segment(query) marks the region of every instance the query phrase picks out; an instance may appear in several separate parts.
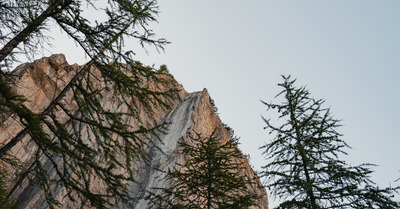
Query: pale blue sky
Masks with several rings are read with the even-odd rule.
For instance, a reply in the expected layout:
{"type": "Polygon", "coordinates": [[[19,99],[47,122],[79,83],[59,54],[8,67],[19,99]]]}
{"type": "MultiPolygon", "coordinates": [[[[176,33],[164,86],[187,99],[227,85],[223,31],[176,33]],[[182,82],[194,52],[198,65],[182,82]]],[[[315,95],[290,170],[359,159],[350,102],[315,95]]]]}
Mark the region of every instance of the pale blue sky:
{"type": "MultiPolygon", "coordinates": [[[[263,128],[264,124],[261,119],[261,114],[267,117],[266,109],[258,100],[275,101],[273,97],[281,90],[275,85],[281,81],[280,74],[291,75],[298,78],[298,85],[306,85],[316,98],[325,98],[335,117],[343,120],[344,127],[338,130],[345,135],[343,139],[355,149],[349,151],[348,162],[354,164],[366,162],[378,164],[372,178],[382,186],[387,186],[400,176],[400,142],[398,133],[400,114],[399,104],[400,100],[400,0],[274,0],[217,0],[159,0],[161,11],[158,24],[153,25],[156,33],[172,42],[163,54],[159,54],[154,50],[149,50],[149,54],[138,54],[138,60],[149,65],[166,64],[173,75],[189,92],[202,90],[205,86],[215,101],[223,121],[233,128],[241,140],[243,151],[251,155],[251,162],[258,170],[265,162],[258,148],[271,138],[263,128]]],[[[83,56],[73,50],[70,45],[63,41],[54,52],[65,53],[70,63],[84,63],[83,56]]],[[[128,47],[136,48],[138,44],[127,41],[128,47]]]]}

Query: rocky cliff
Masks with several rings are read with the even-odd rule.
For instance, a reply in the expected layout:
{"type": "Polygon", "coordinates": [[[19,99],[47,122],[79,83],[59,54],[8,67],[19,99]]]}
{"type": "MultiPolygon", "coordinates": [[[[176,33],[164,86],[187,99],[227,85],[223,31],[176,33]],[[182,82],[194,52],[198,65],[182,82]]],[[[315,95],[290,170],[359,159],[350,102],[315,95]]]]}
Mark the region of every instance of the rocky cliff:
{"type": "MultiPolygon", "coordinates": [[[[181,162],[185,158],[176,152],[177,140],[182,137],[187,137],[191,134],[198,133],[208,137],[216,129],[215,135],[221,138],[221,143],[230,139],[230,134],[215,112],[214,108],[210,102],[210,98],[206,90],[192,93],[186,92],[180,84],[170,76],[163,76],[168,82],[167,86],[179,89],[171,100],[167,101],[170,107],[169,109],[154,107],[150,117],[146,111],[140,111],[140,123],[167,123],[167,131],[159,135],[159,139],[146,148],[150,161],[146,163],[137,160],[132,169],[136,171],[136,183],[130,185],[129,189],[132,196],[139,196],[147,189],[154,187],[163,187],[167,183],[162,179],[158,178],[162,172],[167,170],[177,162],[181,162]]],[[[14,91],[27,99],[24,105],[36,113],[40,113],[46,108],[81,67],[75,64],[70,66],[66,61],[64,55],[53,55],[33,62],[23,64],[14,71],[15,79],[14,91]]],[[[10,183],[10,191],[12,188],[12,197],[16,199],[20,208],[48,208],[43,191],[26,179],[17,187],[13,187],[20,179],[20,174],[9,167],[10,183]]],[[[31,162],[37,148],[30,138],[27,136],[8,152],[21,161],[28,168],[31,162]]],[[[0,145],[5,144],[24,128],[18,120],[10,115],[3,115],[1,119],[0,136],[0,145]]],[[[256,185],[249,185],[249,189],[259,195],[263,195],[258,208],[268,209],[268,201],[265,189],[261,188],[261,184],[246,158],[238,159],[243,166],[242,175],[257,179],[256,185]]],[[[66,191],[58,187],[53,189],[53,193],[62,204],[61,208],[78,208],[79,202],[64,197],[66,191]]],[[[128,205],[119,205],[120,208],[146,208],[147,202],[142,200],[128,205]]],[[[112,108],[125,108],[110,102],[112,95],[105,93],[101,101],[112,108]]],[[[154,88],[155,84],[150,81],[144,84],[148,88],[154,88]]],[[[101,184],[93,180],[91,186],[101,188],[101,184]]],[[[137,122],[127,119],[126,123],[133,123],[137,122]]]]}

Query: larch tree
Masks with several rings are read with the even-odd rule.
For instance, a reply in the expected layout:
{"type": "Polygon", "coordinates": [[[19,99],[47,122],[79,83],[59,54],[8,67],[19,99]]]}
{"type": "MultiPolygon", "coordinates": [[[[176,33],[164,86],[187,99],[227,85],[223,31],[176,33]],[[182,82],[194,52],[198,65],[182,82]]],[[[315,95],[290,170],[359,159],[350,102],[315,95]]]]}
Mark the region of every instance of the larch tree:
{"type": "Polygon", "coordinates": [[[357,166],[350,166],[339,157],[346,154],[345,149],[350,147],[341,139],[342,135],[336,131],[340,124],[340,120],[334,119],[331,114],[330,108],[323,108],[324,100],[317,100],[311,97],[310,92],[305,87],[295,88],[295,81],[288,76],[283,76],[283,83],[277,84],[284,89],[275,97],[282,98],[282,104],[263,102],[267,107],[269,111],[277,111],[280,123],[276,125],[272,124],[270,119],[263,118],[272,140],[260,148],[264,150],[263,154],[269,163],[263,167],[261,174],[266,178],[267,188],[271,190],[271,195],[284,200],[277,208],[309,208],[313,209],[322,208],[400,208],[399,203],[393,200],[393,195],[397,188],[379,188],[370,178],[372,164],[364,164],[357,166]]]}
{"type": "Polygon", "coordinates": [[[9,194],[25,179],[41,187],[45,194],[50,207],[61,204],[54,197],[54,187],[65,187],[67,197],[73,200],[79,199],[83,205],[99,208],[108,208],[120,202],[133,201],[126,188],[127,184],[134,181],[131,167],[134,160],[146,158],[143,149],[146,145],[146,137],[157,134],[164,127],[158,123],[148,126],[140,124],[126,124],[122,122],[128,118],[139,119],[138,106],[142,106],[150,113],[153,106],[161,106],[167,108],[166,99],[171,97],[174,89],[161,90],[162,88],[149,89],[143,86],[148,80],[164,86],[164,80],[158,75],[164,73],[144,66],[133,59],[134,51],[125,50],[124,40],[128,38],[138,40],[142,47],[151,46],[162,50],[167,41],[163,39],[156,39],[148,24],[155,21],[158,13],[157,0],[107,0],[104,7],[97,6],[97,0],[9,0],[0,2],[0,70],[0,124],[11,117],[19,122],[24,128],[12,138],[0,144],[0,164],[18,169],[18,180],[9,194]],[[21,56],[34,57],[44,49],[51,37],[49,31],[55,29],[60,30],[83,49],[90,61],[80,68],[69,82],[42,112],[34,113],[23,104],[27,100],[14,92],[12,86],[15,79],[10,69],[21,56]],[[33,162],[28,165],[21,165],[10,153],[11,149],[27,135],[37,147],[33,162]],[[105,107],[100,101],[106,91],[112,91],[114,104],[125,105],[127,110],[122,112],[105,107]],[[83,8],[95,10],[103,14],[104,21],[95,21],[84,12],[83,8]],[[106,187],[101,191],[95,191],[90,185],[92,178],[100,181],[106,187]],[[93,136],[89,141],[84,138],[89,135],[93,136]],[[66,95],[73,95],[66,101],[66,95]],[[65,119],[59,119],[62,114],[65,119]]]}
{"type": "Polygon", "coordinates": [[[0,209],[9,209],[14,207],[15,205],[13,200],[9,198],[8,197],[7,185],[8,181],[7,171],[5,169],[1,168],[0,169],[0,209]]]}
{"type": "Polygon", "coordinates": [[[209,209],[231,209],[229,208],[242,209],[248,208],[251,206],[257,206],[260,197],[248,190],[247,186],[254,183],[253,179],[249,179],[241,174],[243,168],[240,160],[244,157],[237,147],[237,140],[230,140],[222,144],[220,138],[216,137],[213,132],[210,137],[202,137],[199,133],[194,136],[190,136],[188,141],[182,138],[178,141],[178,149],[186,159],[181,165],[179,163],[169,170],[165,177],[170,184],[164,188],[154,188],[149,192],[150,208],[165,209],[177,209],[181,208],[190,209],[196,209],[200,208],[209,209]]]}

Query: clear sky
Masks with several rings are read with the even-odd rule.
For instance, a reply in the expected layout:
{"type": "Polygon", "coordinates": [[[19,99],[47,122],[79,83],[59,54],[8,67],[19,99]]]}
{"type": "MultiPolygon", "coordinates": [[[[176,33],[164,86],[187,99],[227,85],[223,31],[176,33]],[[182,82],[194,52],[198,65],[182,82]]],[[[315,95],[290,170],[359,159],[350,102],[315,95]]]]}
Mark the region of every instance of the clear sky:
{"type": "MultiPolygon", "coordinates": [[[[258,148],[271,138],[265,130],[261,115],[268,118],[268,113],[259,100],[280,102],[273,98],[280,90],[276,83],[282,82],[280,74],[289,75],[298,78],[298,85],[306,85],[317,99],[324,98],[336,118],[343,120],[343,127],[337,130],[344,135],[343,139],[354,149],[348,151],[347,162],[354,165],[366,162],[378,164],[372,178],[382,186],[387,186],[400,176],[400,142],[399,137],[400,121],[400,81],[400,0],[394,0],[273,0],[196,0],[159,0],[160,8],[159,23],[152,25],[156,34],[173,42],[166,47],[165,53],[158,54],[155,50],[149,50],[148,54],[139,53],[137,59],[148,65],[166,64],[173,75],[189,92],[199,91],[206,87],[218,107],[222,121],[232,127],[237,135],[241,137],[241,149],[251,156],[251,162],[257,170],[266,163],[258,148]]],[[[65,53],[70,63],[85,63],[83,55],[76,52],[72,45],[56,39],[57,44],[54,53],[65,53]]],[[[137,44],[127,41],[127,47],[137,48],[137,44]]]]}

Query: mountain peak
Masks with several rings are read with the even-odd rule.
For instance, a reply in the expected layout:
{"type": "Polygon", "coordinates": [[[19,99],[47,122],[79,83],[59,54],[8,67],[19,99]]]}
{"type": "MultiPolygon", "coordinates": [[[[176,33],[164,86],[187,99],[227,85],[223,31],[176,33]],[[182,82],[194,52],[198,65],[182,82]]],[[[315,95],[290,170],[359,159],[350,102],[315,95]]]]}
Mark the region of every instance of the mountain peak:
{"type": "MultiPolygon", "coordinates": [[[[183,88],[173,77],[162,73],[161,77],[167,81],[163,88],[174,88],[179,90],[166,102],[170,108],[152,107],[152,114],[139,110],[140,116],[139,120],[127,120],[122,122],[129,123],[134,127],[139,125],[166,124],[166,132],[159,134],[158,138],[146,138],[152,143],[147,143],[146,151],[149,156],[150,162],[136,161],[132,168],[135,172],[135,184],[130,184],[129,190],[133,197],[142,196],[145,191],[154,187],[164,187],[168,183],[163,179],[157,177],[177,163],[182,163],[186,157],[176,151],[178,139],[186,138],[196,133],[209,137],[213,132],[216,137],[221,138],[221,143],[232,140],[229,132],[216,114],[207,89],[198,92],[188,93],[183,88]]],[[[15,76],[14,92],[26,98],[24,105],[35,113],[42,113],[60,93],[82,66],[68,64],[63,54],[58,54],[43,58],[30,63],[26,63],[19,66],[11,73],[15,76]]],[[[48,208],[43,190],[22,177],[20,172],[32,166],[33,158],[38,148],[28,135],[8,152],[21,161],[25,167],[20,170],[8,169],[11,181],[12,196],[21,208],[48,208]]],[[[248,189],[257,194],[263,196],[259,203],[259,207],[253,208],[268,209],[268,201],[266,192],[254,171],[244,156],[240,161],[243,168],[242,175],[256,180],[256,185],[248,185],[248,189]]],[[[0,145],[8,142],[22,130],[23,126],[15,116],[2,116],[0,131],[0,145]]],[[[65,197],[66,191],[61,187],[52,187],[55,198],[63,204],[60,208],[77,208],[81,202],[65,197]]],[[[122,105],[111,103],[112,93],[104,92],[101,102],[106,107],[110,109],[127,108],[122,105]]],[[[147,207],[147,201],[141,200],[128,206],[119,204],[119,208],[134,208],[139,209],[147,207]]],[[[90,186],[102,190],[102,184],[93,179],[90,186]]],[[[156,84],[150,80],[142,85],[147,88],[156,88],[156,84]]],[[[60,113],[58,121],[67,123],[67,118],[60,113]]],[[[69,100],[71,96],[68,92],[63,99],[69,100]]],[[[54,172],[50,166],[48,172],[54,172]]],[[[135,98],[125,98],[130,101],[135,98]]]]}

